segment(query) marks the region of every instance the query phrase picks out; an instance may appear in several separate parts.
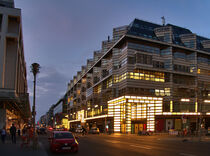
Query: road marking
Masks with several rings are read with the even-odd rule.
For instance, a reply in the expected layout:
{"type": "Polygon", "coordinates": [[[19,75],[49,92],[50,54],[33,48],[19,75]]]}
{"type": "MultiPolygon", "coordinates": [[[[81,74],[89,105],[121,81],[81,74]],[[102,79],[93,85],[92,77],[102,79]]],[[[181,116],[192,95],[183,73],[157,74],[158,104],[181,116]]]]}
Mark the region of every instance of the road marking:
{"type": "Polygon", "coordinates": [[[149,149],[153,149],[151,147],[139,145],[131,145],[129,146],[140,148],[149,149]]]}
{"type": "Polygon", "coordinates": [[[142,140],[142,141],[146,139],[137,138],[139,139],[135,139],[138,140],[142,140]]]}
{"type": "Polygon", "coordinates": [[[120,143],[120,141],[114,140],[105,140],[106,142],[113,143],[120,143]]]}
{"type": "Polygon", "coordinates": [[[196,155],[184,153],[180,153],[179,155],[186,156],[194,156],[196,155]]]}

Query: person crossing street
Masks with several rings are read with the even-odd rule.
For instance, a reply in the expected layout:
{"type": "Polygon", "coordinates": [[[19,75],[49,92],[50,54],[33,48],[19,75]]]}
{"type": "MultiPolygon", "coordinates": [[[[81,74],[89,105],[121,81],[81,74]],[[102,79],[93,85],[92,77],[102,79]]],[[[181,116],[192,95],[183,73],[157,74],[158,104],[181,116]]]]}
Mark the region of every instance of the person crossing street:
{"type": "Polygon", "coordinates": [[[10,128],[10,132],[12,141],[12,143],[16,144],[16,128],[14,124],[14,122],[10,128]]]}

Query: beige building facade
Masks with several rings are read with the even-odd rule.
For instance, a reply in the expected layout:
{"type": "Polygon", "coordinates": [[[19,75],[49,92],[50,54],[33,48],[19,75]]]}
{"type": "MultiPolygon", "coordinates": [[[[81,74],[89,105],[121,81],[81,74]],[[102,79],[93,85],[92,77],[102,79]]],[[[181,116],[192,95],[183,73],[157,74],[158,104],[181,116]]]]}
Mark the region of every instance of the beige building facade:
{"type": "Polygon", "coordinates": [[[0,0],[0,120],[0,129],[4,126],[9,127],[12,123],[16,123],[18,125],[22,125],[30,116],[30,108],[28,91],[27,82],[26,64],[24,54],[23,40],[22,29],[21,14],[21,10],[17,8],[14,8],[14,0],[0,0]]]}

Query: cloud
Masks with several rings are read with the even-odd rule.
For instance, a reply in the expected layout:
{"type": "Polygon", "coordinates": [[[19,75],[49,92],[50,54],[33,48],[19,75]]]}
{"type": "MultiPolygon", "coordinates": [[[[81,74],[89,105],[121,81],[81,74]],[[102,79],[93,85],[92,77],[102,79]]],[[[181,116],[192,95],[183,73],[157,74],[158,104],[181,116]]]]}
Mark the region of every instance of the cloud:
{"type": "MultiPolygon", "coordinates": [[[[39,117],[47,112],[52,104],[54,104],[65,94],[67,87],[67,83],[69,80],[69,78],[64,74],[60,71],[54,67],[47,67],[45,66],[40,69],[40,72],[37,76],[36,95],[36,107],[37,115],[36,119],[39,120],[39,117]]],[[[32,107],[33,101],[33,77],[31,72],[28,76],[28,91],[30,95],[30,99],[31,105],[32,107]]]]}

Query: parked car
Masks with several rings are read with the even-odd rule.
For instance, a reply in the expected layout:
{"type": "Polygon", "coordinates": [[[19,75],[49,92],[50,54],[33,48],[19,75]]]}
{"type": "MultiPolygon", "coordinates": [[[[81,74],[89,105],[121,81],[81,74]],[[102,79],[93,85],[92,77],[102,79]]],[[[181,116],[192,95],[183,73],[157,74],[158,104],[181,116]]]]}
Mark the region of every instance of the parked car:
{"type": "Polygon", "coordinates": [[[138,135],[144,135],[149,136],[150,135],[149,131],[143,130],[144,131],[140,131],[139,130],[138,135]]]}
{"type": "Polygon", "coordinates": [[[38,135],[43,134],[47,134],[46,129],[47,128],[39,128],[38,130],[37,128],[37,133],[38,135]]]}
{"type": "Polygon", "coordinates": [[[48,139],[49,139],[50,149],[53,152],[74,152],[74,153],[78,152],[79,144],[76,139],[71,132],[65,131],[52,131],[50,135],[48,139]]]}
{"type": "Polygon", "coordinates": [[[90,134],[99,134],[100,133],[99,128],[93,127],[95,128],[91,128],[89,131],[90,134]]]}

